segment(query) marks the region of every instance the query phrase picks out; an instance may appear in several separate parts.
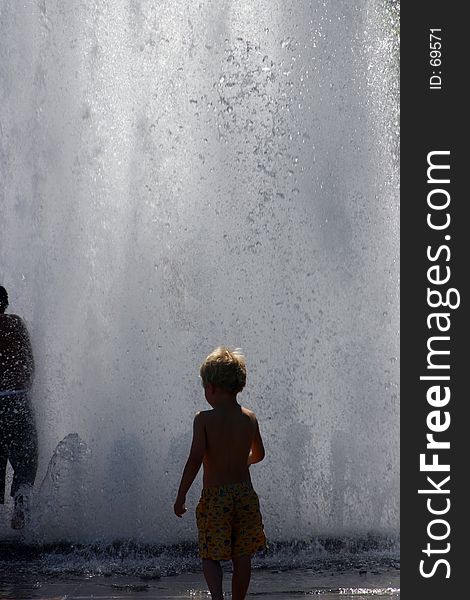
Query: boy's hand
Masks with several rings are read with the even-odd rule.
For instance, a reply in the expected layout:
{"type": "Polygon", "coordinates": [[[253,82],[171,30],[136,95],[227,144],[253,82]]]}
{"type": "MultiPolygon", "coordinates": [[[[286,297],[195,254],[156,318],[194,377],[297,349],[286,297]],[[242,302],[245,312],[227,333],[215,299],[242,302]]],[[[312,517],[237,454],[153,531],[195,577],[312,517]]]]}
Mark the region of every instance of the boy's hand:
{"type": "Polygon", "coordinates": [[[174,512],[177,517],[182,518],[183,515],[187,510],[185,506],[185,499],[181,499],[177,498],[174,504],[174,512]]]}

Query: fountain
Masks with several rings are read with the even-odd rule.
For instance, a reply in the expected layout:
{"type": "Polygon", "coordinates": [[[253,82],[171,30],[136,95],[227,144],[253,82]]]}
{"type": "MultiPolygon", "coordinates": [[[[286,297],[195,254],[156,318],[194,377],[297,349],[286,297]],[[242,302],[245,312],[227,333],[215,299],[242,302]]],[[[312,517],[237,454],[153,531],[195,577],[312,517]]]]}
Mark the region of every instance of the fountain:
{"type": "Polygon", "coordinates": [[[190,443],[192,417],[206,407],[197,373],[200,362],[219,343],[241,347],[247,356],[248,383],[239,400],[257,412],[267,451],[266,461],[252,468],[253,482],[260,495],[267,535],[273,542],[338,536],[397,535],[399,522],[398,291],[398,207],[397,4],[388,0],[290,2],[231,0],[152,0],[19,3],[7,0],[1,4],[0,73],[0,281],[9,289],[12,311],[24,316],[30,330],[36,359],[36,379],[32,395],[41,439],[36,498],[39,517],[31,533],[33,541],[94,543],[125,539],[168,545],[196,538],[194,508],[199,495],[200,475],[188,497],[189,514],[180,521],[171,513],[175,492],[190,443]]]}

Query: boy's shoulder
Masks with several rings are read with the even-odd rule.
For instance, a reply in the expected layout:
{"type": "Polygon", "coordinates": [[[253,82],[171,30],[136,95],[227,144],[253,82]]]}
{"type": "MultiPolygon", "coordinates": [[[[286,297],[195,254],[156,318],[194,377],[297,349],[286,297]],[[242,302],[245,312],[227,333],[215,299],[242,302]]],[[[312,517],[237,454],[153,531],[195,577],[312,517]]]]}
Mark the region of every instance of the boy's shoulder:
{"type": "Polygon", "coordinates": [[[201,410],[195,413],[194,420],[196,422],[204,422],[206,421],[208,417],[213,411],[212,409],[207,409],[209,410],[201,410]]]}
{"type": "MultiPolygon", "coordinates": [[[[209,409],[198,411],[195,416],[195,419],[199,419],[203,420],[215,414],[215,412],[213,408],[209,409]]],[[[241,408],[242,413],[250,417],[250,419],[257,421],[256,420],[256,416],[255,412],[248,408],[240,405],[240,410],[241,408]]]]}
{"type": "Polygon", "coordinates": [[[256,420],[256,416],[255,412],[250,409],[246,408],[248,407],[241,406],[241,411],[252,419],[256,420]]]}

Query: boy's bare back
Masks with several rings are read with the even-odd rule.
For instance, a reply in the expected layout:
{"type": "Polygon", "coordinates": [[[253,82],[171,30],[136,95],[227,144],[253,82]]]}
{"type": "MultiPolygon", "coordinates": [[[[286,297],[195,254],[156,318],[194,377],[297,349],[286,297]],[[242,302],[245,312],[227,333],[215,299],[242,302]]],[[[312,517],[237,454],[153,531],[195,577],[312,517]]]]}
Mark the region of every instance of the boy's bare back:
{"type": "Polygon", "coordinates": [[[198,413],[195,420],[201,423],[197,425],[204,434],[205,446],[203,461],[204,474],[203,487],[229,484],[245,481],[250,481],[249,462],[250,452],[253,446],[259,450],[262,446],[257,420],[254,412],[236,403],[234,406],[220,407],[198,413]]]}

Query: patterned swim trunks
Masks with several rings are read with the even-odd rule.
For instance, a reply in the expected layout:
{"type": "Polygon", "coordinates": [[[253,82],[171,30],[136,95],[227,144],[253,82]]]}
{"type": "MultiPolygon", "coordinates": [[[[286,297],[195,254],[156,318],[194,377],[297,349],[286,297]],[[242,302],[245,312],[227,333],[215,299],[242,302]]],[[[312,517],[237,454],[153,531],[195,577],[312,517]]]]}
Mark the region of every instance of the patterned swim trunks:
{"type": "Polygon", "coordinates": [[[249,555],[266,548],[266,542],[260,510],[259,499],[250,482],[243,482],[225,485],[203,488],[200,500],[196,508],[196,517],[199,535],[199,553],[201,558],[208,558],[214,560],[229,560],[234,557],[249,555]]]}

